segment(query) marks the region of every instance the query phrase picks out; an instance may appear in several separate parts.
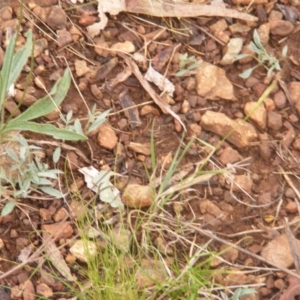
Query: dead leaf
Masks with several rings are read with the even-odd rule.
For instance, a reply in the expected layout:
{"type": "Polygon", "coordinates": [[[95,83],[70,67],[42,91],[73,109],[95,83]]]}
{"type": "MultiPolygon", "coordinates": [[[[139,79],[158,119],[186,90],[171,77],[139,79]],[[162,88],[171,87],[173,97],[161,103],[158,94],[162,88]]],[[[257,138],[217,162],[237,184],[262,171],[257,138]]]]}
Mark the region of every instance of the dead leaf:
{"type": "Polygon", "coordinates": [[[172,97],[175,90],[175,87],[171,81],[158,72],[152,68],[151,64],[150,64],[148,69],[144,76],[145,79],[149,81],[154,83],[161,91],[163,91],[167,93],[172,97]]]}
{"type": "Polygon", "coordinates": [[[125,61],[126,63],[131,69],[135,76],[136,76],[140,83],[143,87],[148,93],[154,101],[161,109],[164,113],[168,113],[172,115],[183,127],[186,132],[186,128],[185,126],[178,115],[172,111],[169,105],[164,102],[161,98],[152,88],[148,82],[144,78],[135,62],[133,60],[122,53],[119,52],[118,55],[122,57],[125,61]]]}
{"type": "Polygon", "coordinates": [[[95,37],[103,29],[104,29],[107,23],[107,18],[104,13],[108,13],[111,15],[116,15],[121,12],[125,12],[141,14],[145,14],[150,16],[165,17],[178,17],[182,18],[187,17],[195,17],[199,16],[214,17],[223,17],[234,18],[249,21],[257,21],[258,18],[248,14],[240,12],[234,9],[229,9],[225,8],[221,1],[214,2],[214,5],[205,5],[193,3],[175,3],[171,1],[154,0],[148,1],[150,0],[98,0],[98,8],[99,16],[101,21],[92,25],[87,27],[88,32],[91,37],[95,37]]]}
{"type": "Polygon", "coordinates": [[[142,123],[139,117],[139,113],[137,108],[131,97],[127,94],[128,89],[126,89],[120,93],[119,97],[119,101],[122,107],[125,111],[124,112],[129,121],[130,126],[133,130],[134,129],[141,126],[142,123]]]}
{"type": "Polygon", "coordinates": [[[49,258],[53,265],[60,273],[62,275],[69,281],[74,281],[75,279],[72,275],[70,269],[66,263],[61,253],[55,244],[49,233],[43,232],[43,238],[46,242],[44,246],[45,246],[45,251],[48,257],[49,258]]]}
{"type": "Polygon", "coordinates": [[[132,72],[130,68],[130,67],[127,66],[124,70],[116,75],[109,83],[109,88],[110,90],[118,84],[125,81],[126,80],[131,76],[132,72]]]}

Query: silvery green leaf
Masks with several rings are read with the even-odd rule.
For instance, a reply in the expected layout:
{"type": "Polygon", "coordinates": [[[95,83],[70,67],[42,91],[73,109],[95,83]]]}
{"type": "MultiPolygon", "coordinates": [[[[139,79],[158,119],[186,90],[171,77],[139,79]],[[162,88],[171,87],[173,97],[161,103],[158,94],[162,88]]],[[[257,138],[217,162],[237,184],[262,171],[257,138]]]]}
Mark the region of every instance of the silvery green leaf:
{"type": "Polygon", "coordinates": [[[91,122],[92,123],[90,127],[88,128],[87,133],[88,134],[98,128],[100,125],[104,123],[110,111],[111,110],[107,110],[107,111],[102,112],[97,118],[96,120],[91,122]]]}
{"type": "Polygon", "coordinates": [[[238,54],[235,58],[234,62],[235,61],[251,56],[250,55],[250,54],[238,54]]]}
{"type": "Polygon", "coordinates": [[[4,149],[6,150],[6,152],[11,159],[18,163],[19,161],[19,160],[18,156],[15,154],[16,153],[9,148],[4,149]]]}
{"type": "Polygon", "coordinates": [[[254,294],[258,292],[255,289],[251,288],[239,288],[237,289],[236,289],[232,298],[230,299],[233,300],[239,300],[241,296],[252,294],[254,294]]]}
{"type": "Polygon", "coordinates": [[[220,294],[222,298],[222,300],[229,300],[228,296],[223,292],[220,292],[220,294]]]}
{"type": "Polygon", "coordinates": [[[1,212],[1,216],[5,216],[9,214],[13,211],[16,204],[16,202],[14,201],[11,201],[7,202],[1,212]]]}
{"type": "Polygon", "coordinates": [[[183,69],[179,71],[175,74],[175,76],[180,77],[184,75],[189,71],[185,69],[183,69]]]}
{"type": "Polygon", "coordinates": [[[66,118],[66,123],[67,123],[71,121],[73,115],[73,111],[71,110],[67,113],[66,118]]]}
{"type": "Polygon", "coordinates": [[[79,120],[80,119],[75,119],[74,124],[74,128],[76,133],[81,135],[84,136],[84,135],[81,124],[79,120]]]}
{"type": "Polygon", "coordinates": [[[40,177],[50,178],[53,179],[57,179],[57,175],[55,173],[51,173],[51,172],[46,171],[44,172],[38,172],[37,176],[40,177]]]}
{"type": "Polygon", "coordinates": [[[51,187],[39,187],[40,190],[47,194],[56,198],[62,198],[63,196],[63,194],[59,191],[51,187]]]}
{"type": "Polygon", "coordinates": [[[253,36],[254,42],[259,49],[264,50],[265,50],[265,49],[260,40],[260,38],[256,29],[255,29],[253,33],[253,36]]]}
{"type": "Polygon", "coordinates": [[[246,79],[251,75],[252,71],[256,68],[250,68],[246,70],[242,73],[238,75],[240,76],[238,77],[244,78],[242,79],[246,79]]]}
{"type": "Polygon", "coordinates": [[[40,179],[38,175],[36,174],[32,174],[31,180],[34,184],[39,185],[40,183],[40,179]]]}
{"type": "Polygon", "coordinates": [[[287,57],[288,49],[288,45],[285,45],[282,50],[282,57],[285,58],[287,57]]]}
{"type": "Polygon", "coordinates": [[[53,157],[52,158],[54,163],[57,163],[59,161],[61,154],[61,149],[60,147],[56,147],[56,148],[53,153],[53,157]]]}
{"type": "Polygon", "coordinates": [[[281,66],[280,66],[279,62],[276,62],[275,67],[276,70],[281,70],[281,66]]]}
{"type": "Polygon", "coordinates": [[[268,69],[267,76],[269,77],[272,73],[275,68],[275,65],[274,65],[268,69]]]}
{"type": "Polygon", "coordinates": [[[253,42],[252,42],[251,41],[248,48],[252,51],[259,55],[264,54],[264,51],[263,51],[256,46],[253,42]]]}
{"type": "Polygon", "coordinates": [[[201,64],[197,62],[196,62],[192,64],[187,67],[187,70],[192,70],[200,66],[201,64]]]}
{"type": "Polygon", "coordinates": [[[111,171],[99,171],[92,166],[88,167],[80,168],[79,170],[84,176],[87,187],[93,190],[94,192],[99,193],[99,197],[101,201],[108,203],[113,207],[116,208],[124,209],[124,206],[122,202],[120,197],[120,193],[118,189],[114,187],[110,181],[110,177],[117,174],[111,171]]]}
{"type": "Polygon", "coordinates": [[[20,149],[20,159],[24,162],[26,159],[30,154],[27,147],[22,146],[20,149]]]}
{"type": "Polygon", "coordinates": [[[49,180],[44,178],[39,178],[39,185],[48,186],[46,185],[50,185],[53,183],[49,180]]]}

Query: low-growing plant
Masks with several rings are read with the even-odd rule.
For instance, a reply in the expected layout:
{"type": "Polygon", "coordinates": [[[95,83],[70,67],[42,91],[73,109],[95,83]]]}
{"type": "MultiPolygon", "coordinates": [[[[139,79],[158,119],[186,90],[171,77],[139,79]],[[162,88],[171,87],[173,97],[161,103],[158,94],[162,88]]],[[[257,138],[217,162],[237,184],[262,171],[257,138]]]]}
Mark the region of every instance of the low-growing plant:
{"type": "MultiPolygon", "coordinates": [[[[105,120],[109,111],[103,113],[97,112],[95,106],[88,115],[88,121],[83,131],[79,119],[72,120],[72,112],[65,117],[60,114],[65,121],[65,126],[59,128],[51,124],[37,123],[32,120],[45,116],[58,108],[66,96],[70,86],[71,80],[70,72],[67,68],[61,77],[55,84],[49,93],[45,96],[37,101],[18,116],[14,117],[10,116],[7,118],[5,114],[5,107],[8,95],[13,89],[13,85],[20,75],[29,58],[33,48],[32,33],[30,29],[26,34],[26,42],[23,48],[19,50],[15,53],[17,34],[11,36],[5,55],[3,66],[0,72],[0,107],[1,111],[0,120],[0,143],[2,143],[2,150],[7,156],[12,163],[8,168],[1,166],[0,171],[0,196],[5,200],[9,200],[5,205],[2,211],[2,215],[9,214],[14,208],[18,199],[27,197],[33,190],[37,190],[56,198],[62,197],[62,193],[52,187],[53,181],[58,179],[58,174],[62,173],[60,170],[52,169],[39,158],[31,153],[41,148],[28,144],[23,136],[15,132],[28,131],[41,134],[49,135],[56,139],[75,141],[86,140],[88,134],[102,124],[105,120]],[[10,148],[12,144],[19,144],[14,150],[10,148]]],[[[54,152],[53,162],[56,163],[60,156],[60,149],[54,152]]]]}
{"type": "Polygon", "coordinates": [[[232,296],[233,297],[228,298],[228,297],[225,293],[221,292],[222,300],[239,300],[241,296],[248,295],[257,293],[258,292],[254,289],[252,288],[248,288],[244,287],[246,288],[240,288],[236,289],[232,296]]]}
{"type": "MultiPolygon", "coordinates": [[[[245,79],[249,77],[256,68],[260,66],[263,66],[268,70],[267,75],[269,77],[274,70],[280,71],[281,69],[280,63],[279,59],[272,55],[267,52],[267,51],[261,42],[260,38],[256,29],[255,28],[253,35],[253,41],[250,42],[249,49],[257,55],[258,56],[254,56],[254,57],[258,63],[257,65],[251,68],[247,69],[242,73],[238,76],[245,79]]],[[[285,45],[282,50],[281,54],[282,58],[286,58],[288,49],[288,45],[285,45]]],[[[241,54],[236,57],[236,61],[237,60],[250,56],[250,54],[241,54]]]]}
{"type": "Polygon", "coordinates": [[[50,135],[57,139],[70,140],[87,140],[86,136],[82,134],[76,133],[70,130],[62,128],[58,128],[51,124],[43,124],[32,122],[32,120],[45,116],[55,110],[63,101],[69,89],[71,80],[70,74],[68,69],[66,69],[63,75],[55,84],[49,93],[44,97],[38,100],[31,106],[21,114],[19,116],[5,120],[4,109],[8,91],[20,75],[32,51],[32,32],[31,30],[26,33],[27,40],[23,48],[14,54],[14,52],[16,41],[16,34],[13,35],[7,48],[2,69],[0,75],[0,107],[1,111],[0,130],[0,134],[2,139],[13,131],[28,131],[50,135]]]}
{"type": "Polygon", "coordinates": [[[86,123],[84,127],[82,129],[81,121],[77,118],[73,119],[73,111],[71,110],[68,112],[66,116],[65,116],[61,114],[60,117],[61,119],[64,123],[64,128],[81,135],[87,135],[94,131],[96,129],[103,123],[104,123],[110,111],[111,110],[108,110],[104,112],[100,112],[96,110],[96,105],[94,105],[92,109],[88,112],[88,118],[86,123]]]}
{"type": "Polygon", "coordinates": [[[196,61],[196,60],[195,56],[188,56],[188,54],[186,53],[179,55],[179,70],[175,75],[178,77],[183,76],[188,72],[200,66],[200,63],[196,61]]]}
{"type": "Polygon", "coordinates": [[[49,165],[42,162],[38,155],[33,156],[33,152],[41,152],[41,148],[27,143],[26,139],[20,135],[16,135],[14,138],[20,145],[19,153],[15,153],[11,148],[6,148],[7,155],[15,162],[10,169],[10,174],[17,170],[17,174],[9,175],[1,166],[0,171],[0,193],[4,198],[9,199],[2,210],[1,215],[4,216],[12,212],[17,203],[17,199],[28,197],[31,192],[39,190],[46,194],[56,198],[60,198],[63,196],[60,191],[52,187],[53,181],[58,179],[58,175],[64,173],[57,169],[49,169],[49,165]]]}

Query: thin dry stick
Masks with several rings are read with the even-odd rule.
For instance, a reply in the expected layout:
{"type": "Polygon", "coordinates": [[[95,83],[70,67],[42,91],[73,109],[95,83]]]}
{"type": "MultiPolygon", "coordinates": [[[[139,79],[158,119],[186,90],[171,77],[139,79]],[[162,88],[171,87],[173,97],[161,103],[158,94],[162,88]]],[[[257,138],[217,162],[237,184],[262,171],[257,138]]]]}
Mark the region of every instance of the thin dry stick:
{"type": "Polygon", "coordinates": [[[279,167],[278,165],[278,167],[281,172],[281,173],[287,182],[289,186],[293,189],[296,194],[298,198],[298,200],[296,202],[298,210],[299,216],[300,214],[300,206],[299,202],[300,198],[300,194],[297,188],[296,188],[291,180],[287,174],[280,165],[279,167]]]}
{"type": "Polygon", "coordinates": [[[182,225],[189,227],[193,229],[203,235],[209,238],[210,238],[234,248],[239,251],[248,255],[262,262],[270,265],[286,273],[299,279],[300,279],[300,274],[298,274],[284,267],[279,266],[275,263],[271,262],[260,256],[251,252],[236,245],[235,244],[221,238],[220,238],[211,232],[207,230],[202,229],[194,225],[190,224],[186,222],[181,222],[182,225]]]}

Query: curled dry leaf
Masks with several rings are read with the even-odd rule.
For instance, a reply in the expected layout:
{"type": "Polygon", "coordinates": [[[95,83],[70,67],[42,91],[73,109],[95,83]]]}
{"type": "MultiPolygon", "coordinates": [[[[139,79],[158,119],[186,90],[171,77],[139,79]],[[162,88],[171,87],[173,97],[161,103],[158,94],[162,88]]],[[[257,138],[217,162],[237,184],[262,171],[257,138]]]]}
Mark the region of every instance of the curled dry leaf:
{"type": "Polygon", "coordinates": [[[45,232],[43,234],[43,239],[45,242],[45,251],[48,257],[57,270],[69,281],[74,281],[75,279],[72,275],[70,269],[66,263],[60,251],[57,247],[53,240],[51,238],[50,234],[49,234],[45,232]]]}
{"type": "Polygon", "coordinates": [[[98,8],[99,16],[101,21],[92,25],[87,27],[88,32],[91,37],[94,37],[101,32],[100,30],[104,29],[108,21],[105,12],[115,16],[121,12],[125,12],[150,15],[150,16],[165,17],[195,17],[199,16],[216,17],[225,17],[241,19],[247,21],[257,21],[257,17],[231,9],[227,9],[225,5],[221,5],[220,1],[211,5],[206,5],[191,3],[181,3],[169,1],[151,0],[151,5],[149,5],[149,0],[126,0],[128,1],[120,0],[98,0],[98,8]]]}
{"type": "Polygon", "coordinates": [[[178,115],[173,112],[168,104],[165,103],[161,98],[152,88],[148,82],[144,78],[135,62],[132,59],[121,53],[117,54],[122,57],[125,61],[126,63],[131,69],[134,74],[140,82],[143,87],[148,93],[154,101],[161,109],[164,113],[168,113],[172,115],[183,127],[186,132],[186,128],[185,126],[178,115]]]}
{"type": "Polygon", "coordinates": [[[124,112],[129,121],[130,126],[133,130],[134,129],[141,126],[142,123],[139,117],[139,113],[137,108],[131,97],[127,94],[128,89],[126,89],[122,91],[119,96],[119,101],[122,107],[125,111],[124,112]]]}
{"type": "Polygon", "coordinates": [[[147,80],[154,83],[156,85],[157,85],[160,90],[163,91],[167,92],[172,97],[175,90],[175,87],[171,81],[158,72],[152,68],[151,63],[144,77],[147,80]]]}

